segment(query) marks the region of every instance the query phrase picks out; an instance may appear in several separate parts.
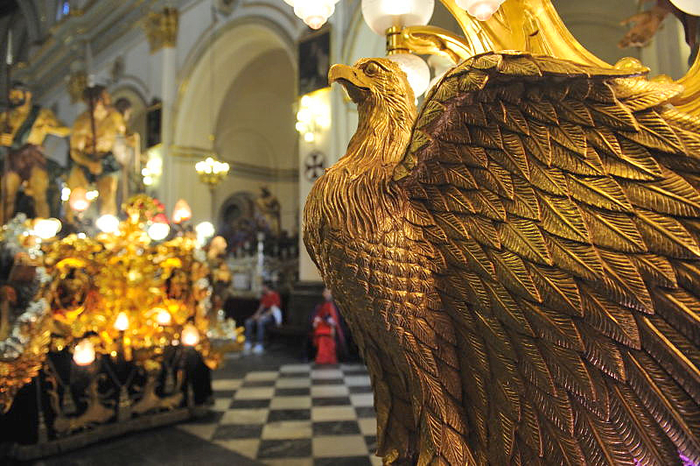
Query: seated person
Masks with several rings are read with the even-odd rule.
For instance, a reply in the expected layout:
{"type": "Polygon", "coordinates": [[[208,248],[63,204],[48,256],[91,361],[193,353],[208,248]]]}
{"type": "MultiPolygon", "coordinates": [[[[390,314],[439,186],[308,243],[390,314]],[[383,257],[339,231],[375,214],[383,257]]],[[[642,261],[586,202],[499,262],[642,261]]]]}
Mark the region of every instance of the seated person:
{"type": "Polygon", "coordinates": [[[264,283],[262,289],[262,295],[259,306],[255,313],[245,321],[246,335],[246,340],[244,350],[248,354],[251,350],[255,353],[261,353],[265,350],[263,346],[266,326],[273,323],[277,326],[282,324],[281,302],[280,296],[276,291],[272,290],[270,284],[264,283]]]}

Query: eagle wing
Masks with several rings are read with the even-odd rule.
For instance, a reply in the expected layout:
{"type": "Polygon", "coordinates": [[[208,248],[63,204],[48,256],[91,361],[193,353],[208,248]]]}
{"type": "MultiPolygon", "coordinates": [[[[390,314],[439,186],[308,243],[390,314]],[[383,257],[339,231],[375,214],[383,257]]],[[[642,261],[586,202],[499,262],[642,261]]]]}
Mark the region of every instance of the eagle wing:
{"type": "Polygon", "coordinates": [[[490,464],[680,465],[679,452],[697,465],[700,459],[700,122],[666,104],[683,89],[675,85],[650,82],[617,70],[588,67],[556,58],[519,53],[488,53],[471,58],[447,74],[422,106],[406,156],[394,171],[394,180],[410,200],[404,219],[420,233],[419,245],[435,261],[434,283],[444,312],[452,319],[458,339],[464,406],[470,434],[465,440],[476,458],[487,458],[490,464]]]}

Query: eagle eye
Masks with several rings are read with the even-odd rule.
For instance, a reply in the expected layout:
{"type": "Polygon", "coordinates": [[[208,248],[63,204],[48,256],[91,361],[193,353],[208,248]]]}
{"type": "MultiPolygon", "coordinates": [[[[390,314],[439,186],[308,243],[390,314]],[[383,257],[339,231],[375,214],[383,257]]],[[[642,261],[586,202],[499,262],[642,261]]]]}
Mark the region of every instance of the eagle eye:
{"type": "Polygon", "coordinates": [[[380,73],[380,68],[377,64],[373,62],[369,62],[365,67],[364,70],[365,74],[371,77],[371,76],[375,76],[380,73]]]}

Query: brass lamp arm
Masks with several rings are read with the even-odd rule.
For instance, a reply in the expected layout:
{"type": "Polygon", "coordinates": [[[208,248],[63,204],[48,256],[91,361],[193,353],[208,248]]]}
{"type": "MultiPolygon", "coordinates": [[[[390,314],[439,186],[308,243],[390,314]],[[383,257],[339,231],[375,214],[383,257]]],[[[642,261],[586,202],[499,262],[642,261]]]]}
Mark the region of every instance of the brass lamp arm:
{"type": "Polygon", "coordinates": [[[386,32],[387,42],[387,54],[409,51],[422,55],[428,54],[433,55],[440,55],[450,59],[456,64],[474,55],[474,50],[465,39],[447,30],[433,26],[410,26],[402,28],[392,27],[386,32]]]}

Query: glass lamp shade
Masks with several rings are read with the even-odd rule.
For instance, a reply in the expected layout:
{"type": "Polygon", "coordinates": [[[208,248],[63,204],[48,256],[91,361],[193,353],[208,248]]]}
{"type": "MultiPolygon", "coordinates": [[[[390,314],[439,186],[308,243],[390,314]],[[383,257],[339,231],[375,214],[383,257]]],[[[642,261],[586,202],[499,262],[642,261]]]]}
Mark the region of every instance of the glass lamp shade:
{"type": "Polygon", "coordinates": [[[485,21],[491,18],[492,15],[498,10],[500,6],[505,0],[456,0],[457,5],[461,8],[465,9],[470,15],[481,21],[485,21]]]}
{"type": "Polygon", "coordinates": [[[324,25],[330,16],[334,13],[335,5],[339,0],[283,0],[288,4],[294,8],[294,13],[306,23],[311,29],[318,29],[324,25]]]}
{"type": "Polygon", "coordinates": [[[433,14],[434,8],[434,0],[362,0],[362,13],[365,21],[372,30],[379,35],[384,36],[387,30],[395,25],[400,27],[426,25],[430,20],[433,14]]]}
{"type": "Polygon", "coordinates": [[[389,55],[387,58],[397,63],[406,74],[409,82],[414,92],[416,99],[427,90],[430,82],[430,68],[424,60],[418,56],[410,53],[400,53],[389,55]]]}
{"type": "Polygon", "coordinates": [[[61,227],[61,223],[58,219],[52,218],[47,219],[38,219],[34,224],[33,230],[34,234],[43,240],[47,240],[54,237],[60,231],[61,227]]]}
{"type": "Polygon", "coordinates": [[[688,14],[696,16],[700,16],[700,1],[696,0],[670,0],[673,5],[684,12],[688,14]]]}
{"type": "Polygon", "coordinates": [[[181,340],[184,345],[189,346],[194,346],[198,344],[200,340],[200,334],[196,327],[192,324],[188,324],[184,326],[184,327],[181,333],[181,340]]]}
{"type": "Polygon", "coordinates": [[[167,310],[162,308],[158,308],[156,312],[156,320],[158,324],[163,326],[170,325],[172,320],[172,318],[171,314],[167,310]]]}
{"type": "Polygon", "coordinates": [[[150,225],[147,230],[147,234],[152,240],[156,241],[160,241],[164,239],[169,235],[170,231],[170,226],[166,223],[159,222],[155,222],[150,225]]]}
{"type": "Polygon", "coordinates": [[[195,231],[197,235],[207,239],[211,237],[215,234],[215,226],[210,222],[206,221],[200,223],[195,227],[195,231]]]}
{"type": "Polygon", "coordinates": [[[129,318],[125,312],[120,312],[117,316],[114,323],[114,328],[119,331],[125,331],[129,329],[130,323],[129,318]]]}
{"type": "Polygon", "coordinates": [[[179,199],[176,203],[174,207],[172,217],[172,221],[177,224],[186,221],[190,220],[192,216],[192,211],[188,203],[183,199],[179,199]]]}
{"type": "Polygon", "coordinates": [[[107,233],[114,233],[119,230],[119,221],[117,217],[109,214],[106,214],[99,217],[96,221],[96,225],[102,232],[107,233]]]}
{"type": "Polygon", "coordinates": [[[71,192],[69,199],[69,204],[72,209],[78,212],[83,212],[88,209],[90,205],[90,201],[88,198],[86,189],[82,187],[75,187],[71,192]]]}
{"type": "Polygon", "coordinates": [[[91,364],[95,361],[96,355],[95,349],[93,343],[88,339],[83,339],[76,345],[73,354],[73,359],[76,364],[80,366],[86,366],[91,364]]]}

